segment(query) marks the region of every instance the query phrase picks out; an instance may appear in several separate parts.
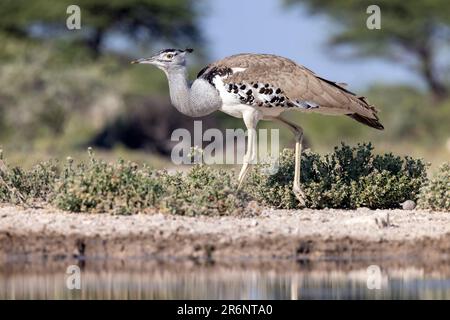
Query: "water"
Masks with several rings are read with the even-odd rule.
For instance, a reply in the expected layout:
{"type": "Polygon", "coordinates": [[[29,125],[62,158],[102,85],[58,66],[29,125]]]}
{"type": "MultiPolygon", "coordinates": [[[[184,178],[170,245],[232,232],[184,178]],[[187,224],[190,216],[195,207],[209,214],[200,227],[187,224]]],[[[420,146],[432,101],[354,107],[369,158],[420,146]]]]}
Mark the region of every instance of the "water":
{"type": "Polygon", "coordinates": [[[201,263],[197,261],[119,260],[99,260],[86,261],[41,261],[37,262],[23,261],[14,261],[0,266],[0,299],[450,299],[450,266],[445,263],[432,267],[406,263],[400,264],[390,261],[377,263],[381,271],[380,277],[374,278],[379,282],[370,282],[369,287],[379,283],[381,289],[368,289],[368,276],[373,275],[366,267],[374,262],[362,261],[356,262],[340,261],[303,262],[285,261],[231,261],[219,263],[201,263]],[[70,264],[78,265],[80,269],[81,290],[69,290],[66,284],[68,275],[66,271],[70,264]]]}

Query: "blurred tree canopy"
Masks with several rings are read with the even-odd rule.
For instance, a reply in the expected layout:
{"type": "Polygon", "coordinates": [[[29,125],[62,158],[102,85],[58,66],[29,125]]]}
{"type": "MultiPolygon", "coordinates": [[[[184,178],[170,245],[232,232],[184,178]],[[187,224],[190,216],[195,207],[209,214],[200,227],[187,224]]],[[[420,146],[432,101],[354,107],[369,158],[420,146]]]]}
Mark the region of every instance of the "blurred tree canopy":
{"type": "Polygon", "coordinates": [[[1,0],[0,5],[0,31],[16,38],[55,38],[64,36],[64,40],[82,44],[90,50],[97,57],[102,51],[102,46],[108,34],[113,32],[123,35],[136,42],[151,41],[175,44],[188,43],[192,45],[199,44],[202,40],[197,25],[197,19],[199,15],[197,8],[191,0],[77,0],[75,4],[81,8],[81,30],[67,33],[66,20],[69,16],[66,12],[68,6],[74,3],[70,0],[49,1],[45,0],[1,0]]]}
{"type": "Polygon", "coordinates": [[[444,79],[446,75],[446,66],[439,65],[438,58],[439,53],[450,41],[450,0],[417,0],[413,1],[395,0],[379,0],[375,3],[370,0],[283,0],[289,5],[305,4],[312,13],[323,13],[329,16],[341,26],[330,38],[330,46],[339,47],[350,45],[355,49],[356,57],[383,57],[405,65],[416,72],[426,83],[434,98],[441,100],[449,96],[449,88],[444,79]],[[371,30],[366,27],[366,21],[369,15],[366,11],[371,4],[377,4],[381,10],[381,30],[371,30]]]}
{"type": "Polygon", "coordinates": [[[134,67],[129,64],[130,56],[140,55],[163,46],[191,46],[202,47],[203,39],[199,25],[200,16],[204,9],[203,2],[187,0],[18,0],[0,0],[0,87],[0,147],[22,150],[70,150],[92,142],[109,147],[122,146],[160,152],[165,152],[170,141],[171,127],[184,127],[187,121],[172,108],[167,97],[167,81],[163,73],[151,68],[134,67]],[[68,30],[66,22],[73,12],[67,12],[68,7],[74,4],[81,8],[81,30],[68,30]]]}

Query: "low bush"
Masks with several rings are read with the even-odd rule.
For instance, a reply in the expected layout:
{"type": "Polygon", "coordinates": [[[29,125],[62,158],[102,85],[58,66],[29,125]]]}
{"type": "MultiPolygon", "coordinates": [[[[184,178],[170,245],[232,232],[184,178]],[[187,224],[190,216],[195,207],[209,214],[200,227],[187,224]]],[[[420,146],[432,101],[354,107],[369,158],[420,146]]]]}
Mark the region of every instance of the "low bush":
{"type": "MultiPolygon", "coordinates": [[[[18,168],[9,168],[1,161],[0,166],[0,202],[25,203],[37,200],[53,204],[64,210],[79,212],[130,214],[154,211],[180,215],[236,215],[255,214],[260,210],[257,204],[289,209],[298,207],[297,201],[292,192],[292,183],[294,172],[294,154],[292,150],[283,150],[279,160],[279,170],[274,174],[268,174],[265,165],[258,165],[250,174],[244,190],[237,190],[237,180],[231,170],[218,169],[204,165],[195,165],[186,173],[177,172],[172,174],[121,160],[116,163],[109,163],[95,158],[89,149],[90,158],[87,163],[76,164],[69,158],[63,166],[53,161],[41,163],[29,170],[18,168]]],[[[408,157],[402,158],[390,154],[374,155],[371,144],[363,144],[353,148],[345,145],[335,149],[333,153],[323,156],[306,150],[302,157],[301,181],[306,197],[306,206],[313,208],[354,208],[363,206],[373,208],[396,208],[404,200],[417,200],[419,190],[426,179],[426,165],[420,160],[415,160],[408,157]]],[[[435,180],[427,186],[437,195],[445,191],[445,181],[435,180]]],[[[422,198],[422,203],[434,203],[434,198],[422,198]]],[[[445,175],[448,187],[448,168],[445,175]]],[[[446,205],[448,209],[448,188],[446,205]]]]}
{"type": "Polygon", "coordinates": [[[450,211],[450,161],[441,165],[438,171],[432,179],[431,179],[421,188],[418,203],[418,208],[430,209],[438,211],[450,211]]]}
{"type": "Polygon", "coordinates": [[[246,208],[249,199],[244,192],[237,190],[237,181],[233,173],[229,170],[218,169],[209,167],[205,165],[196,165],[185,175],[178,173],[173,176],[166,176],[165,179],[167,188],[165,196],[161,199],[161,209],[170,213],[193,216],[198,214],[209,215],[239,215],[246,214],[246,208]]]}
{"type": "MultiPolygon", "coordinates": [[[[371,144],[360,144],[353,148],[342,143],[342,147],[336,147],[333,153],[323,156],[307,150],[302,154],[301,179],[302,187],[306,197],[306,206],[313,208],[345,208],[350,209],[359,207],[380,208],[397,208],[404,200],[416,200],[419,190],[426,177],[426,165],[420,160],[416,160],[409,157],[401,158],[392,154],[376,155],[372,154],[373,148],[371,144]]],[[[285,149],[280,155],[278,172],[272,175],[264,174],[266,165],[258,165],[255,170],[251,173],[247,189],[250,194],[262,203],[273,207],[290,209],[298,207],[298,202],[292,191],[292,184],[294,173],[294,151],[285,149]]]]}
{"type": "Polygon", "coordinates": [[[159,174],[157,171],[153,171],[146,167],[140,168],[134,163],[121,160],[114,164],[110,164],[92,157],[89,164],[80,164],[74,167],[70,159],[66,165],[60,178],[56,180],[55,187],[55,195],[52,202],[62,209],[77,212],[106,212],[116,214],[130,214],[140,212],[157,207],[160,199],[164,193],[165,189],[159,174]]]}
{"type": "Polygon", "coordinates": [[[126,214],[155,211],[181,215],[222,215],[254,213],[252,209],[247,210],[248,198],[242,191],[237,191],[237,182],[232,172],[201,165],[197,165],[185,174],[179,172],[171,174],[165,171],[153,170],[146,166],[140,167],[136,163],[120,160],[116,163],[109,163],[95,158],[89,149],[90,157],[89,163],[76,164],[70,157],[60,170],[56,162],[50,162],[40,163],[28,171],[18,168],[9,169],[4,165],[4,169],[0,171],[0,201],[17,204],[29,202],[35,200],[41,200],[51,203],[64,210],[79,212],[126,214]]]}
{"type": "Polygon", "coordinates": [[[7,168],[3,163],[2,159],[0,157],[0,202],[7,202],[16,204],[31,201],[48,201],[54,192],[54,183],[59,175],[58,163],[55,161],[42,162],[32,167],[31,170],[25,170],[19,167],[7,168]]]}

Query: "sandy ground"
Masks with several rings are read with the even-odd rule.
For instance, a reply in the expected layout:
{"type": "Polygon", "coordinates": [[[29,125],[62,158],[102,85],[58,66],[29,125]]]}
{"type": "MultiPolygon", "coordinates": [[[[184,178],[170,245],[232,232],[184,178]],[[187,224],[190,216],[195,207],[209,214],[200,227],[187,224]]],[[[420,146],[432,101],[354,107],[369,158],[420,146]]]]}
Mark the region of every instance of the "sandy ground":
{"type": "Polygon", "coordinates": [[[27,209],[4,205],[0,209],[0,262],[22,257],[41,257],[56,259],[79,257],[87,258],[100,257],[118,258],[133,257],[186,258],[213,260],[226,260],[230,258],[286,259],[322,259],[333,258],[354,259],[363,257],[391,259],[412,258],[431,262],[437,259],[448,259],[450,255],[450,212],[434,212],[415,210],[370,210],[362,208],[354,211],[338,210],[263,210],[260,216],[240,218],[236,217],[187,217],[159,214],[149,215],[115,216],[104,214],[79,214],[62,212],[55,209],[27,209]]]}

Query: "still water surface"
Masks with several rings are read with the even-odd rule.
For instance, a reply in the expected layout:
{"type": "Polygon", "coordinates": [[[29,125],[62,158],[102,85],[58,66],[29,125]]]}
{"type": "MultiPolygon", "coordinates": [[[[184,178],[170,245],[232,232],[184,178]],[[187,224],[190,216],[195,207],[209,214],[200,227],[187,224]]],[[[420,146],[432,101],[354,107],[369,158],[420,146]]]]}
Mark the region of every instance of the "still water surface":
{"type": "Polygon", "coordinates": [[[0,268],[0,299],[450,299],[450,274],[448,266],[441,266],[437,268],[423,268],[415,266],[387,267],[380,263],[381,277],[377,279],[381,289],[368,289],[368,278],[371,274],[362,263],[357,266],[321,263],[320,265],[300,265],[295,263],[237,264],[229,263],[225,265],[200,265],[193,263],[168,263],[142,262],[130,264],[104,261],[100,263],[81,263],[81,290],[69,290],[66,285],[68,275],[65,270],[70,263],[44,264],[9,264],[0,268]]]}

